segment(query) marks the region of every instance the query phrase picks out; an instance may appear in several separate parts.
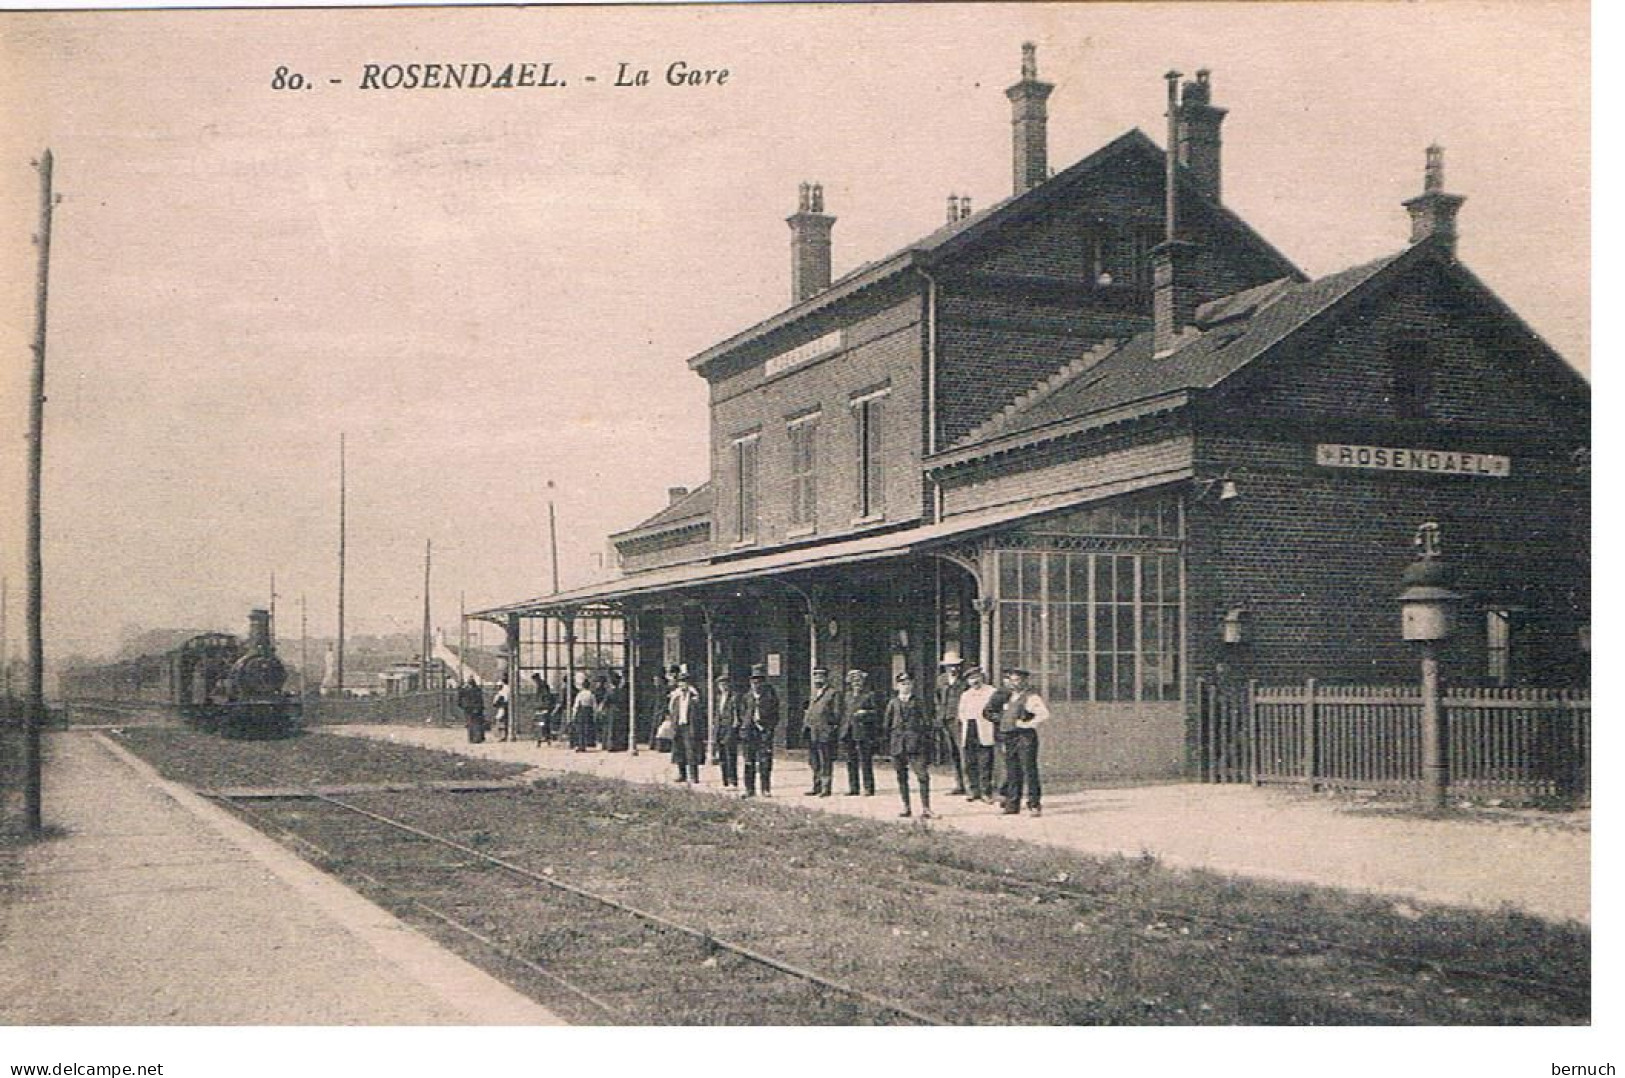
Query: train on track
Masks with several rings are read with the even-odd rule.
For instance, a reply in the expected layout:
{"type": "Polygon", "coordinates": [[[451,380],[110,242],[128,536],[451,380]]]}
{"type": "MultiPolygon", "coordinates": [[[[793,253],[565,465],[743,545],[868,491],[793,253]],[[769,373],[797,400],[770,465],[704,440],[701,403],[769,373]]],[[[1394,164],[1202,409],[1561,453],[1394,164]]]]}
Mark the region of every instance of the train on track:
{"type": "Polygon", "coordinates": [[[280,738],[295,734],[301,726],[300,702],[284,690],[288,672],[278,656],[271,636],[269,611],[256,608],[249,613],[249,631],[246,641],[228,633],[213,632],[196,635],[165,654],[139,657],[108,665],[73,667],[62,674],[62,693],[72,701],[149,705],[172,715],[200,730],[235,738],[280,738]]]}

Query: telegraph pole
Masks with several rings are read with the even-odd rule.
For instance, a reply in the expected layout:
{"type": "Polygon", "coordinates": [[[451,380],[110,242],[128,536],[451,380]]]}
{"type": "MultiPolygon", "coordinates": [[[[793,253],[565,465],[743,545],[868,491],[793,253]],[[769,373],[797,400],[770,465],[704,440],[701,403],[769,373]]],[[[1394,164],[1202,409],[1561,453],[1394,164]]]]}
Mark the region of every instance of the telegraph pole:
{"type": "Polygon", "coordinates": [[[344,694],[345,599],[346,517],[346,482],[345,435],[341,431],[340,444],[340,483],[338,592],[336,662],[336,693],[342,698],[344,694]]]}
{"type": "Polygon", "coordinates": [[[429,687],[430,655],[432,647],[430,592],[432,545],[432,538],[426,541],[424,577],[424,591],[420,671],[420,690],[427,691],[429,687]]]}
{"type": "Polygon", "coordinates": [[[0,577],[0,699],[8,709],[11,697],[10,668],[7,635],[9,578],[0,577]]]}
{"type": "Polygon", "coordinates": [[[37,835],[43,830],[40,732],[44,716],[43,670],[44,666],[42,623],[43,581],[41,522],[41,483],[43,456],[43,414],[48,298],[49,262],[53,203],[52,173],[53,156],[47,148],[38,163],[41,186],[40,232],[36,238],[38,253],[36,318],[30,400],[27,549],[29,584],[27,623],[30,660],[24,743],[26,824],[30,832],[37,835]]]}
{"type": "Polygon", "coordinates": [[[270,597],[268,614],[269,614],[268,624],[270,639],[274,645],[276,637],[276,602],[278,595],[276,588],[276,575],[273,570],[270,574],[270,597]]]}
{"type": "Polygon", "coordinates": [[[552,576],[552,593],[557,594],[560,589],[556,520],[553,496],[554,483],[551,479],[546,484],[548,492],[548,513],[552,576]]]}
{"type": "Polygon", "coordinates": [[[300,675],[299,682],[301,703],[307,694],[307,676],[306,669],[308,662],[307,639],[307,620],[306,597],[302,591],[300,598],[300,675]]]}

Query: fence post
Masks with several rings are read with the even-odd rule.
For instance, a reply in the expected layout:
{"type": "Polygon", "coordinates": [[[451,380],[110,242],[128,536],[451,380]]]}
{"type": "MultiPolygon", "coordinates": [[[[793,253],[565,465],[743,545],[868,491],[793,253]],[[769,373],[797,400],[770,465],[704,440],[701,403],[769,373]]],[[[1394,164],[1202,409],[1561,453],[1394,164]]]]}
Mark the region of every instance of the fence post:
{"type": "Polygon", "coordinates": [[[1315,678],[1309,678],[1305,683],[1304,712],[1304,741],[1302,767],[1305,782],[1311,791],[1316,789],[1316,774],[1318,747],[1318,724],[1317,683],[1315,678]]]}
{"type": "Polygon", "coordinates": [[[1248,762],[1250,782],[1254,785],[1260,785],[1259,769],[1260,737],[1259,722],[1256,706],[1256,679],[1249,679],[1247,683],[1247,691],[1245,703],[1245,711],[1248,733],[1248,762]]]}

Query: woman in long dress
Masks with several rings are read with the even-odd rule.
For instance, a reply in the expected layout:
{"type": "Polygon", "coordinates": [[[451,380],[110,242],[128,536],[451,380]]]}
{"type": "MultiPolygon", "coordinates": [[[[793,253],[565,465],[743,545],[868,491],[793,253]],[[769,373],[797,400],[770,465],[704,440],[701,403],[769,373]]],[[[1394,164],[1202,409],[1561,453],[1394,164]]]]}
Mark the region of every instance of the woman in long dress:
{"type": "Polygon", "coordinates": [[[589,685],[589,681],[586,673],[579,673],[577,677],[577,691],[572,704],[571,727],[571,745],[575,752],[585,752],[588,746],[593,743],[597,700],[589,685]]]}

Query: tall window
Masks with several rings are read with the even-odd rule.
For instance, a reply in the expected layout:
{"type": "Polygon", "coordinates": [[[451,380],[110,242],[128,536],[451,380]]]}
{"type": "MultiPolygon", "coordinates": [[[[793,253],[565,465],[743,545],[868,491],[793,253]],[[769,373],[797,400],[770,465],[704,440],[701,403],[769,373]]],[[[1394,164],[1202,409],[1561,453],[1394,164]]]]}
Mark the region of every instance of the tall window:
{"type": "Polygon", "coordinates": [[[1394,335],[1388,342],[1388,354],[1392,383],[1392,399],[1398,415],[1403,418],[1420,419],[1429,417],[1437,364],[1437,357],[1432,348],[1430,338],[1425,333],[1405,332],[1394,335]]]}
{"type": "Polygon", "coordinates": [[[816,525],[817,506],[816,501],[817,484],[816,479],[818,416],[812,415],[793,421],[788,428],[790,456],[790,527],[796,530],[812,530],[816,525]]]}
{"type": "Polygon", "coordinates": [[[758,457],[759,435],[752,434],[735,440],[733,444],[736,482],[735,495],[735,505],[737,524],[735,538],[738,543],[752,542],[756,536],[758,495],[758,457]]]}
{"type": "Polygon", "coordinates": [[[1486,612],[1487,679],[1494,685],[1503,687],[1511,684],[1511,672],[1512,616],[1510,610],[1492,609],[1486,612]]]}
{"type": "Polygon", "coordinates": [[[884,488],[884,406],[887,392],[884,391],[854,400],[853,405],[857,425],[858,463],[858,514],[860,519],[872,519],[882,517],[885,511],[884,488]]]}
{"type": "Polygon", "coordinates": [[[1160,552],[1128,553],[1006,550],[998,552],[998,659],[1001,670],[1019,666],[1032,670],[1039,689],[1051,701],[1089,701],[1178,700],[1182,673],[1180,555],[1160,552]]]}

